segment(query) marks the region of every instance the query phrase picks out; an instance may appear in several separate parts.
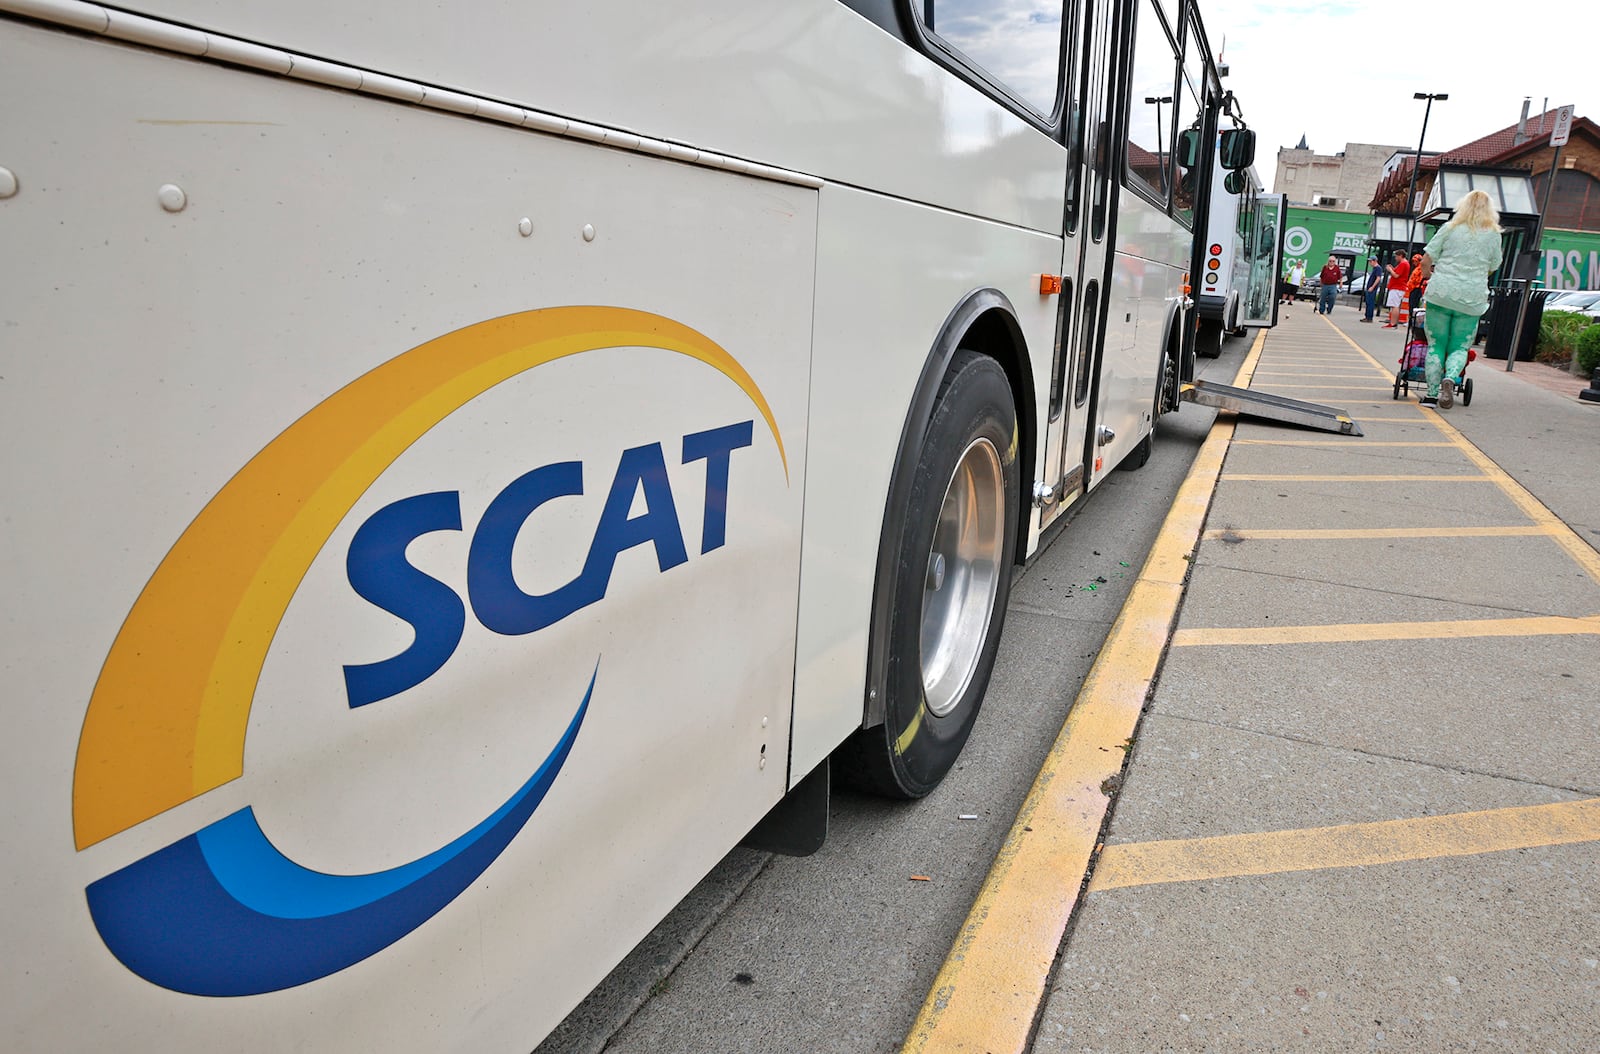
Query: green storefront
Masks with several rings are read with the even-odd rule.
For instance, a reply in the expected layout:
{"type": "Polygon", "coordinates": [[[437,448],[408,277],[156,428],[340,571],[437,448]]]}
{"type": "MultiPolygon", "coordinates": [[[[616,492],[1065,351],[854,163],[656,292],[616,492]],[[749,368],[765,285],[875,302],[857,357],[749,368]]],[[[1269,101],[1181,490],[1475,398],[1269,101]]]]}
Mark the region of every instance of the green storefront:
{"type": "MultiPolygon", "coordinates": [[[[1367,261],[1377,250],[1368,252],[1375,218],[1370,214],[1289,205],[1285,214],[1284,267],[1295,258],[1304,262],[1308,275],[1317,273],[1330,255],[1335,255],[1348,274],[1366,271],[1367,261]]],[[[1548,228],[1543,232],[1537,280],[1541,287],[1551,289],[1600,289],[1600,233],[1548,228]]],[[[1420,228],[1416,252],[1438,228],[1430,223],[1420,228]]],[[[1404,220],[1399,220],[1396,227],[1403,232],[1404,220]]]]}
{"type": "Polygon", "coordinates": [[[1299,260],[1304,263],[1308,275],[1316,274],[1331,255],[1335,256],[1348,275],[1353,268],[1356,275],[1366,271],[1367,249],[1372,222],[1371,213],[1349,212],[1289,205],[1284,222],[1284,261],[1299,260]]]}
{"type": "Polygon", "coordinates": [[[1600,289],[1600,233],[1550,229],[1543,233],[1539,265],[1538,280],[1544,288],[1561,290],[1576,289],[1600,289]]]}

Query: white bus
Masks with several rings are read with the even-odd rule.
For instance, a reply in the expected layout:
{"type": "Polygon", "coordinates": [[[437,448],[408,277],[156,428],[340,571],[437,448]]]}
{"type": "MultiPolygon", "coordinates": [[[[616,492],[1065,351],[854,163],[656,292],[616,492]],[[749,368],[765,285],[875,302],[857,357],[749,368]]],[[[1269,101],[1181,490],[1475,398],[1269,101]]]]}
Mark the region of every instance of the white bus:
{"type": "Polygon", "coordinates": [[[1277,324],[1277,280],[1282,271],[1284,194],[1266,194],[1254,168],[1226,172],[1219,157],[1214,165],[1204,251],[1196,285],[1197,354],[1206,358],[1220,355],[1224,338],[1252,328],[1269,328],[1277,324]]]}
{"type": "MultiPolygon", "coordinates": [[[[0,0],[0,337],[5,463],[6,878],[4,1022],[9,1050],[528,1050],[740,839],[797,852],[821,842],[830,770],[899,797],[925,795],[949,769],[973,725],[994,659],[1012,572],[1119,463],[1141,463],[1192,359],[1193,200],[1205,201],[1220,91],[1198,15],[1186,0],[712,0],[452,5],[418,1],[0,0]]],[[[1224,149],[1243,168],[1254,142],[1237,133],[1224,149]]]]}

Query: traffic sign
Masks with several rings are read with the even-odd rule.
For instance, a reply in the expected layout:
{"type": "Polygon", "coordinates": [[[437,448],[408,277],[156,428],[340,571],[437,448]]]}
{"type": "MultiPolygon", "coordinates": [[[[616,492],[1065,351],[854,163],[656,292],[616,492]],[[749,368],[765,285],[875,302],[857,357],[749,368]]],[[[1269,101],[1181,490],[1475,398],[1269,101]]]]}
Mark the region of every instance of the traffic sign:
{"type": "Polygon", "coordinates": [[[1558,108],[1549,146],[1558,147],[1566,145],[1569,141],[1574,109],[1574,105],[1566,105],[1558,108]]]}

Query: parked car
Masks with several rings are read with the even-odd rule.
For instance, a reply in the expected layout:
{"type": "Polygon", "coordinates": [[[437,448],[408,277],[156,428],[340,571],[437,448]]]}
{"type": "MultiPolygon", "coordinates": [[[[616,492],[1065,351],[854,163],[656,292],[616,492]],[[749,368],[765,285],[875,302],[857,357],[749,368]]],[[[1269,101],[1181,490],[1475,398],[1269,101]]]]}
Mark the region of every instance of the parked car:
{"type": "Polygon", "coordinates": [[[1545,311],[1557,310],[1579,312],[1600,320],[1600,290],[1569,290],[1552,293],[1545,301],[1544,306],[1545,311]]]}
{"type": "Polygon", "coordinates": [[[1381,271],[1377,269],[1371,269],[1352,277],[1345,283],[1345,291],[1353,296],[1359,301],[1363,298],[1369,282],[1377,280],[1381,275],[1381,271]]]}

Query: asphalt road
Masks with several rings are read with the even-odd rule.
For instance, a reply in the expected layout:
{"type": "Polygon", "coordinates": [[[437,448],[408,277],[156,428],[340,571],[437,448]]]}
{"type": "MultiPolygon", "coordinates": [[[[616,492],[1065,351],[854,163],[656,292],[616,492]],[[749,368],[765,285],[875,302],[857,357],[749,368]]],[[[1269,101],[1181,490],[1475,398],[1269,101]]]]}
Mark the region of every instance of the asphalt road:
{"type": "MultiPolygon", "coordinates": [[[[936,793],[917,803],[890,802],[836,790],[827,844],[815,855],[800,859],[733,851],[538,1049],[537,1054],[711,1054],[715,1052],[890,1052],[899,1048],[982,883],[983,879],[1143,561],[1215,414],[1188,404],[1160,422],[1155,455],[1142,470],[1114,473],[1016,581],[988,700],[960,762],[936,793]]],[[[1230,340],[1218,360],[1201,360],[1201,375],[1229,382],[1251,341],[1230,340]]]]}

